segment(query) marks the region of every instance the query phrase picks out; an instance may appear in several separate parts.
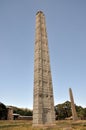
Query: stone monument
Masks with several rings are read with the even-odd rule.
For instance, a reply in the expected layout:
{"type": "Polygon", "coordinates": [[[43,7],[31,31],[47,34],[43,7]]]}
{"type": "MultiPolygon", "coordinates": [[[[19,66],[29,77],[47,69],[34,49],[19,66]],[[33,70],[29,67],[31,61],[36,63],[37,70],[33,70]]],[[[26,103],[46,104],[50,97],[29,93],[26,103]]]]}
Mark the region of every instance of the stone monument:
{"type": "Polygon", "coordinates": [[[33,126],[51,125],[53,125],[55,123],[55,119],[54,102],[53,92],[52,79],[51,74],[50,63],[48,47],[48,41],[47,37],[46,26],[45,17],[42,11],[38,11],[36,15],[36,24],[35,33],[35,45],[34,68],[34,93],[33,110],[33,126]]]}
{"type": "Polygon", "coordinates": [[[73,96],[71,87],[70,89],[69,87],[69,92],[71,104],[72,114],[73,120],[78,120],[78,118],[75,107],[73,96]]]}
{"type": "Polygon", "coordinates": [[[7,107],[7,120],[13,120],[13,108],[11,107],[7,107]]]}

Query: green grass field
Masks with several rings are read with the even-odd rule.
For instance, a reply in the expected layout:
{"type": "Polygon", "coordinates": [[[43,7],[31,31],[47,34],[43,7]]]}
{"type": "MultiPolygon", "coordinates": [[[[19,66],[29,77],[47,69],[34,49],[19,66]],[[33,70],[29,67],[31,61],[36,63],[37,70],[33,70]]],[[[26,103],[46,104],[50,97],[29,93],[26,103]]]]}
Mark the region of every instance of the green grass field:
{"type": "Polygon", "coordinates": [[[77,121],[75,122],[71,120],[67,121],[68,120],[56,121],[56,125],[51,127],[47,127],[37,128],[38,127],[34,128],[32,126],[32,121],[23,121],[25,120],[21,121],[17,120],[19,121],[0,121],[0,130],[46,130],[44,129],[49,130],[86,130],[86,121],[84,120],[77,121]]]}

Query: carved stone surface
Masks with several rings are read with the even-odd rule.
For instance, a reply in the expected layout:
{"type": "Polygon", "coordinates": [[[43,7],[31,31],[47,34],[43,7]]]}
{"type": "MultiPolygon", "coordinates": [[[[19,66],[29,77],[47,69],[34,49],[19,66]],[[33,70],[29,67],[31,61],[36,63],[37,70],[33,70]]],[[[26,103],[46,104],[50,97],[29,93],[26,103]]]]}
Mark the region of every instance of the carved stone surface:
{"type": "Polygon", "coordinates": [[[70,99],[71,103],[72,114],[73,120],[78,120],[78,118],[75,107],[74,101],[73,97],[72,90],[73,89],[69,88],[70,99]]]}
{"type": "Polygon", "coordinates": [[[38,11],[36,15],[36,25],[35,32],[36,30],[35,39],[35,48],[34,65],[34,94],[33,111],[33,126],[38,125],[54,124],[55,120],[54,102],[53,93],[52,79],[51,75],[50,62],[49,57],[48,44],[46,28],[45,21],[45,17],[42,11],[38,11]]]}
{"type": "Polygon", "coordinates": [[[7,120],[13,120],[13,108],[11,107],[7,107],[7,120]]]}

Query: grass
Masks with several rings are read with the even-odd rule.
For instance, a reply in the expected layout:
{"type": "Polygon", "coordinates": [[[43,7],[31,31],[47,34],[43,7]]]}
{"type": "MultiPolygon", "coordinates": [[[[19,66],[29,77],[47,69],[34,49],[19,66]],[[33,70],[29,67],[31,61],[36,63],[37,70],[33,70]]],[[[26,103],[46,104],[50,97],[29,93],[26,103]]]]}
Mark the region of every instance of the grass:
{"type": "Polygon", "coordinates": [[[86,130],[86,121],[84,120],[75,121],[75,122],[71,120],[62,120],[56,121],[56,125],[52,127],[41,127],[43,128],[32,127],[32,121],[28,121],[22,120],[24,121],[20,120],[22,121],[18,120],[15,120],[17,121],[0,121],[0,130],[86,130]]]}

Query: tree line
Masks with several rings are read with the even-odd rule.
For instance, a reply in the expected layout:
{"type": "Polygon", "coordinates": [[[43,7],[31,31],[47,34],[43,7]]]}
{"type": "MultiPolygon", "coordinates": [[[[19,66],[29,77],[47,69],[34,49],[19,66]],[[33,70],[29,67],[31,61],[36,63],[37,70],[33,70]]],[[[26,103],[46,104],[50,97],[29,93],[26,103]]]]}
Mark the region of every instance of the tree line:
{"type": "MultiPolygon", "coordinates": [[[[56,120],[62,120],[72,116],[71,107],[71,103],[68,101],[65,102],[61,104],[59,104],[55,106],[55,110],[56,120]]],[[[20,108],[12,106],[13,110],[13,113],[20,114],[22,116],[32,116],[33,115],[33,111],[27,108],[20,108]]],[[[75,105],[76,110],[77,114],[80,119],[86,119],[86,108],[84,108],[80,106],[75,105]]],[[[0,103],[0,120],[8,119],[7,118],[7,110],[6,106],[2,103],[0,103]]]]}

